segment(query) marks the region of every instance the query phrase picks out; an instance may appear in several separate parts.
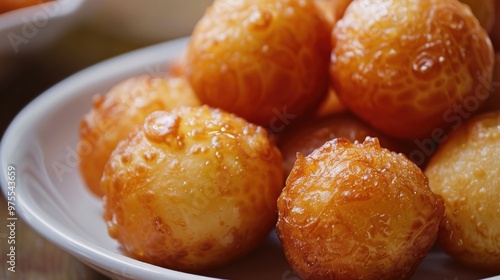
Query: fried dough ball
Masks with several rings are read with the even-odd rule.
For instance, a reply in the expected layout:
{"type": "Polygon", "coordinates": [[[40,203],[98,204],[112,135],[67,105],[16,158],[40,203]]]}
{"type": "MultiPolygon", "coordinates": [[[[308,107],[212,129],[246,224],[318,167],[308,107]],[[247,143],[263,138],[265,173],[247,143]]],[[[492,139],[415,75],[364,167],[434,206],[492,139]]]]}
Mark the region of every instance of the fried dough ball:
{"type": "Polygon", "coordinates": [[[444,201],[429,189],[427,179],[421,170],[404,156],[381,148],[376,138],[367,138],[363,144],[353,144],[347,140],[338,138],[326,143],[307,157],[299,156],[295,165],[278,200],[278,217],[277,230],[287,259],[292,268],[304,279],[408,279],[433,245],[437,236],[438,226],[444,211],[444,201]]]}
{"type": "Polygon", "coordinates": [[[346,106],[373,126],[390,135],[407,139],[424,138],[429,137],[434,129],[446,129],[450,124],[444,116],[456,103],[461,103],[469,97],[478,94],[475,90],[481,87],[488,88],[491,81],[494,61],[494,53],[488,36],[468,7],[456,0],[358,0],[350,4],[341,20],[337,23],[333,32],[334,47],[331,60],[331,69],[332,83],[337,93],[346,106]]]}
{"type": "Polygon", "coordinates": [[[141,261],[182,271],[198,271],[222,266],[247,254],[263,240],[274,226],[277,218],[276,201],[283,186],[280,152],[269,139],[265,129],[223,111],[203,106],[190,108],[184,107],[168,112],[154,112],[147,117],[144,124],[117,147],[111,156],[103,175],[102,186],[106,190],[104,215],[110,235],[118,240],[125,252],[141,261]]]}
{"type": "Polygon", "coordinates": [[[51,1],[53,0],[4,0],[0,1],[0,14],[18,9],[27,7],[47,2],[51,1]]]}
{"type": "Polygon", "coordinates": [[[286,121],[296,120],[305,114],[313,112],[326,95],[328,86],[328,63],[331,47],[329,30],[311,1],[295,0],[216,0],[196,26],[189,45],[186,62],[186,74],[194,90],[204,104],[224,109],[259,125],[269,127],[283,115],[290,118],[286,121]]]}
{"type": "Polygon", "coordinates": [[[495,0],[461,0],[459,1],[469,6],[471,10],[478,20],[483,28],[488,32],[491,32],[495,19],[495,0]]]}
{"type": "Polygon", "coordinates": [[[181,106],[196,106],[201,104],[190,88],[188,83],[181,79],[167,79],[145,75],[130,78],[119,83],[104,95],[96,95],[93,99],[92,109],[83,117],[80,126],[80,139],[78,145],[78,153],[80,157],[80,172],[88,188],[96,195],[101,197],[104,193],[99,184],[106,163],[111,153],[119,142],[139,124],[143,122],[146,116],[153,111],[162,110],[169,110],[181,106]]]}
{"type": "Polygon", "coordinates": [[[393,151],[401,152],[402,149],[397,145],[395,140],[389,138],[381,133],[374,130],[351,114],[337,114],[322,118],[310,119],[299,124],[286,131],[280,138],[281,140],[278,145],[283,156],[283,165],[285,176],[289,174],[297,158],[297,153],[300,152],[303,156],[307,156],[317,148],[321,147],[326,142],[335,138],[343,138],[353,142],[357,140],[361,142],[369,136],[378,138],[382,146],[393,151]]]}
{"type": "Polygon", "coordinates": [[[445,215],[440,226],[438,239],[441,247],[448,253],[461,263],[485,271],[500,273],[500,111],[497,111],[477,116],[449,134],[447,142],[441,145],[436,153],[432,158],[425,172],[429,179],[429,185],[432,190],[444,198],[446,205],[445,215]]]}

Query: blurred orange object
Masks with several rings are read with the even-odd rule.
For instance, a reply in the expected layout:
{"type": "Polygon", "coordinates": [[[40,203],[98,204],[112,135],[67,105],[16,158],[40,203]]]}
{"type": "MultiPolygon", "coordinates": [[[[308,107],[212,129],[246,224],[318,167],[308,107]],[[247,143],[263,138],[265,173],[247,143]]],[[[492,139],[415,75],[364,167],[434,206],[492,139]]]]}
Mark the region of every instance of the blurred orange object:
{"type": "Polygon", "coordinates": [[[39,4],[46,2],[53,1],[51,0],[1,0],[0,3],[0,14],[3,13],[22,8],[39,4]]]}
{"type": "Polygon", "coordinates": [[[441,134],[456,121],[461,108],[466,107],[468,111],[477,111],[486,98],[485,93],[491,82],[494,62],[494,52],[488,35],[466,5],[454,0],[403,0],[399,1],[381,0],[356,0],[350,4],[343,17],[336,25],[332,33],[334,47],[332,55],[331,72],[333,86],[341,99],[347,107],[373,126],[390,135],[408,139],[430,137],[434,132],[441,134]]]}
{"type": "Polygon", "coordinates": [[[500,155],[500,111],[495,111],[477,116],[469,120],[456,130],[451,132],[446,142],[441,145],[425,170],[431,190],[444,198],[446,205],[445,215],[440,225],[438,241],[441,248],[463,265],[472,267],[480,271],[497,275],[500,271],[500,155]]]}

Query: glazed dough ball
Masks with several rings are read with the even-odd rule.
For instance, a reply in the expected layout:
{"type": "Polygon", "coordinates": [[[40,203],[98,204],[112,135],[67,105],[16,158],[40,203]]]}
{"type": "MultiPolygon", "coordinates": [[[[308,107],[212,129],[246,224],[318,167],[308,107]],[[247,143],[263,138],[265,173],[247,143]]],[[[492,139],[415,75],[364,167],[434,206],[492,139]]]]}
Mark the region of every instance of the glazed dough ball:
{"type": "Polygon", "coordinates": [[[441,195],[446,203],[445,217],[440,225],[439,236],[439,243],[443,249],[461,263],[485,271],[500,273],[500,110],[475,117],[456,130],[450,133],[446,142],[440,146],[437,152],[432,158],[425,172],[429,179],[430,188],[436,193],[441,195]]]}
{"type": "Polygon", "coordinates": [[[169,79],[147,76],[136,76],[121,82],[104,95],[96,95],[93,99],[92,109],[82,118],[80,126],[80,139],[78,145],[78,153],[80,157],[80,173],[89,189],[98,196],[104,195],[99,184],[105,165],[111,153],[119,142],[129,134],[138,124],[142,123],[149,113],[159,110],[169,110],[181,106],[196,106],[201,104],[186,81],[182,79],[169,79]]]}
{"type": "Polygon", "coordinates": [[[338,138],[326,143],[307,157],[299,157],[278,200],[278,214],[277,232],[282,243],[287,260],[294,270],[304,279],[408,279],[433,245],[437,237],[438,226],[444,211],[443,199],[432,193],[428,186],[427,179],[421,170],[403,155],[394,153],[380,147],[376,138],[367,138],[363,144],[353,143],[338,138]]]}
{"type": "Polygon", "coordinates": [[[472,98],[478,107],[484,101],[483,94],[478,88],[488,88],[491,81],[494,61],[493,49],[488,36],[468,7],[456,0],[361,0],[350,3],[343,17],[336,25],[333,32],[333,46],[331,70],[332,83],[338,95],[347,107],[373,126],[390,135],[407,139],[424,138],[429,137],[435,129],[447,129],[456,110],[454,106],[472,98]]]}
{"type": "Polygon", "coordinates": [[[111,236],[117,239],[126,253],[139,260],[177,270],[188,271],[199,271],[223,266],[247,254],[263,240],[274,226],[276,221],[276,201],[283,186],[282,161],[280,152],[269,139],[265,129],[223,111],[205,106],[175,109],[171,112],[155,112],[149,115],[142,126],[119,144],[111,156],[103,175],[102,186],[106,191],[104,216],[111,236]]]}
{"type": "Polygon", "coordinates": [[[337,138],[343,138],[352,142],[357,141],[361,142],[369,136],[378,138],[382,146],[393,151],[402,152],[402,148],[396,143],[397,141],[386,136],[370,127],[351,114],[341,114],[331,115],[327,117],[310,119],[299,124],[287,130],[280,138],[278,144],[283,156],[283,166],[286,177],[289,174],[297,158],[297,153],[301,153],[303,156],[307,156],[316,149],[320,147],[328,141],[337,138]]]}
{"type": "Polygon", "coordinates": [[[295,0],[216,0],[196,26],[190,41],[185,68],[186,74],[194,90],[204,104],[226,110],[262,126],[271,127],[284,116],[286,123],[299,119],[303,114],[312,113],[326,95],[328,86],[328,66],[331,47],[328,27],[311,1],[295,0]]]}

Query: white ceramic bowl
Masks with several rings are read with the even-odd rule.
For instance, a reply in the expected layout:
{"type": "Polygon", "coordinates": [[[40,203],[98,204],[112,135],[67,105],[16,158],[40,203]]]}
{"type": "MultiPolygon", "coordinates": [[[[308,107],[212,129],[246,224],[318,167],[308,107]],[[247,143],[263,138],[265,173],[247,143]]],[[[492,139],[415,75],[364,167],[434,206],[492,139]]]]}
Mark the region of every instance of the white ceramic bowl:
{"type": "MultiPolygon", "coordinates": [[[[20,112],[9,127],[2,140],[0,151],[1,159],[1,183],[3,192],[6,197],[9,191],[6,177],[8,166],[14,166],[16,171],[16,211],[29,225],[52,242],[94,268],[114,279],[209,279],[217,278],[236,279],[271,279],[294,280],[299,279],[287,265],[279,242],[273,232],[263,245],[246,259],[220,270],[208,272],[203,275],[195,275],[174,271],[134,260],[122,254],[116,241],[109,237],[102,217],[102,206],[100,200],[89,193],[78,174],[75,148],[78,138],[78,129],[81,116],[89,110],[91,97],[97,93],[105,93],[116,83],[128,77],[145,73],[165,75],[166,66],[184,50],[188,39],[182,39],[145,48],[104,62],[83,71],[67,79],[45,92],[20,112]]],[[[459,266],[443,253],[439,251],[432,251],[419,267],[413,279],[477,279],[485,276],[480,273],[468,270],[459,266]]]]}

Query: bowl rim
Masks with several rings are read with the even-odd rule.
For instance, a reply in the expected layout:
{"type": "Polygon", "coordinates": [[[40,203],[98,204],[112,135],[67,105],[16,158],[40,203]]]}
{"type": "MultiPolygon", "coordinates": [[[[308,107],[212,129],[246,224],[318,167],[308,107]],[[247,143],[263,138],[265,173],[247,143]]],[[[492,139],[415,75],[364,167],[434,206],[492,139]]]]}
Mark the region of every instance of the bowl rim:
{"type": "Polygon", "coordinates": [[[19,25],[27,24],[26,19],[33,19],[39,11],[45,12],[49,19],[64,17],[69,15],[77,11],[83,4],[87,0],[56,0],[40,3],[10,11],[0,14],[0,26],[2,26],[2,29],[9,29],[19,25]],[[53,14],[48,12],[48,7],[53,5],[57,5],[59,10],[53,14]]]}

